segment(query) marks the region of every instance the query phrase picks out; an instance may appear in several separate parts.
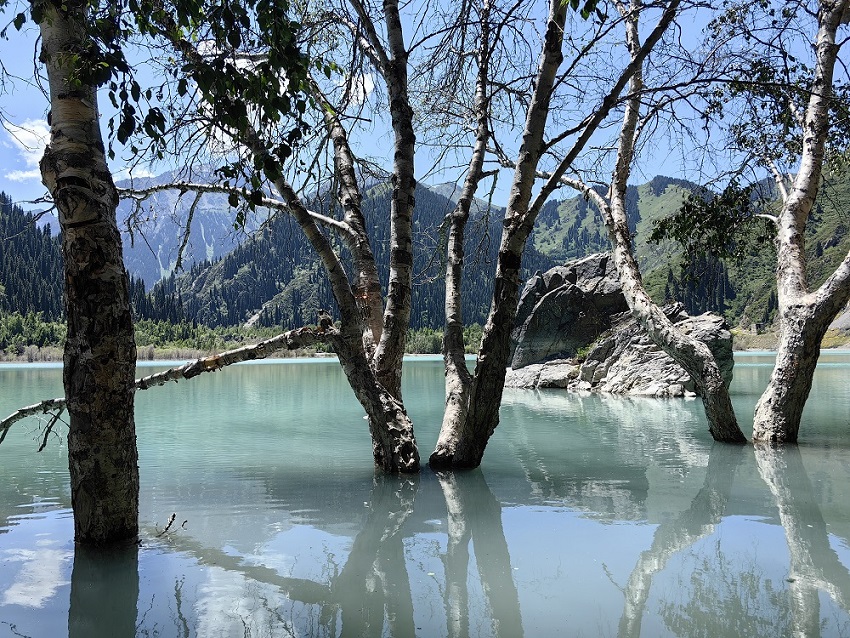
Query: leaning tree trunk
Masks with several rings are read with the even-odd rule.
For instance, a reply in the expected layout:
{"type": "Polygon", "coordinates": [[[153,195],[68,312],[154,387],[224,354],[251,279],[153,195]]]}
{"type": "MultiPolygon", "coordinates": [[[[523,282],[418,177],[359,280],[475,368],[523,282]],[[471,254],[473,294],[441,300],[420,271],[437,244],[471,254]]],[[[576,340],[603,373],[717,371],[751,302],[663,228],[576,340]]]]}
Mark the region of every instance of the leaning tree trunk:
{"type": "MultiPolygon", "coordinates": [[[[711,434],[715,440],[739,443],[747,441],[738,425],[728,390],[716,361],[707,345],[677,329],[647,293],[643,285],[639,268],[632,250],[631,236],[626,211],[626,189],[633,159],[640,108],[640,96],[644,88],[642,67],[638,67],[630,80],[629,93],[632,97],[627,101],[620,135],[616,162],[610,190],[611,196],[610,206],[592,189],[585,190],[599,205],[613,248],[613,257],[625,297],[632,314],[656,344],[687,372],[695,383],[704,405],[711,434]]],[[[626,15],[626,39],[633,61],[640,52],[638,25],[638,14],[632,3],[633,10],[626,15]]]]}
{"type": "Polygon", "coordinates": [[[138,531],[139,478],[134,418],[134,380],[136,353],[126,273],[123,262],[121,242],[116,222],[117,193],[106,163],[100,129],[95,84],[69,62],[76,54],[87,49],[85,1],[70,0],[62,5],[43,3],[40,27],[43,42],[41,57],[48,74],[51,104],[51,139],[40,165],[43,179],[59,210],[65,278],[65,305],[68,328],[64,354],[64,385],[70,419],[68,438],[69,467],[76,539],[83,543],[102,544],[136,538],[138,531]]]}
{"type": "Polygon", "coordinates": [[[474,104],[474,111],[477,119],[476,138],[467,174],[458,202],[449,217],[450,225],[447,246],[447,258],[445,300],[445,328],[443,340],[443,353],[445,368],[445,406],[442,424],[438,440],[429,462],[439,465],[440,459],[454,450],[458,435],[458,425],[466,421],[472,378],[465,360],[464,325],[462,313],[462,284],[465,232],[476,190],[484,175],[483,169],[487,143],[490,137],[488,121],[489,115],[489,100],[487,85],[489,79],[490,37],[489,23],[490,5],[488,0],[483,0],[481,8],[481,33],[478,53],[478,68],[474,104]]]}
{"type": "Polygon", "coordinates": [[[518,305],[522,252],[534,222],[534,215],[528,215],[537,166],[544,149],[543,137],[557,71],[563,59],[562,45],[568,5],[554,0],[550,4],[549,17],[540,64],[528,112],[512,188],[498,255],[492,304],[485,326],[469,395],[467,412],[456,411],[459,418],[452,424],[444,424],[439,445],[430,458],[431,467],[476,467],[480,464],[488,441],[497,426],[510,348],[510,336],[518,305]]]}
{"type": "Polygon", "coordinates": [[[805,234],[807,221],[819,189],[829,127],[829,116],[834,71],[839,49],[836,39],[837,27],[841,20],[846,2],[822,2],[818,14],[819,27],[816,44],[816,63],[811,93],[803,122],[803,143],[800,167],[777,220],[777,281],[780,339],[774,370],[767,388],[757,404],[754,417],[753,440],[777,443],[796,442],[803,408],[809,394],[823,336],[830,322],[850,297],[850,255],[816,292],[809,294],[806,275],[805,234]]]}
{"type": "MultiPolygon", "coordinates": [[[[376,466],[388,473],[411,473],[420,471],[420,461],[413,430],[413,425],[400,400],[400,393],[384,386],[369,361],[364,336],[364,322],[357,298],[343,266],[330,241],[323,233],[295,190],[281,175],[276,173],[268,176],[289,207],[291,214],[320,259],[327,275],[340,312],[342,328],[339,336],[333,339],[335,348],[349,383],[367,415],[373,447],[373,454],[376,466]]],[[[204,60],[192,43],[177,36],[180,31],[167,11],[158,15],[163,30],[172,45],[191,64],[204,69],[204,60]]],[[[264,141],[256,130],[247,127],[237,133],[238,140],[250,150],[261,165],[268,152],[264,141]]],[[[352,198],[346,204],[346,221],[355,223],[351,227],[355,235],[360,234],[358,225],[362,220],[359,209],[359,195],[356,190],[344,191],[342,196],[352,198]]],[[[345,137],[331,127],[330,133],[338,150],[346,150],[346,156],[336,158],[344,162],[336,167],[344,169],[341,174],[348,177],[346,162],[350,160],[345,137]]],[[[369,266],[368,262],[374,262],[371,253],[367,254],[368,242],[360,250],[357,245],[357,241],[350,245],[355,253],[359,250],[361,265],[369,266]]],[[[332,125],[338,121],[331,117],[327,124],[332,125]]],[[[353,188],[354,184],[348,180],[345,186],[353,188]]],[[[400,388],[400,369],[397,376],[400,388]]],[[[409,293],[407,309],[409,320],[409,293]]]]}

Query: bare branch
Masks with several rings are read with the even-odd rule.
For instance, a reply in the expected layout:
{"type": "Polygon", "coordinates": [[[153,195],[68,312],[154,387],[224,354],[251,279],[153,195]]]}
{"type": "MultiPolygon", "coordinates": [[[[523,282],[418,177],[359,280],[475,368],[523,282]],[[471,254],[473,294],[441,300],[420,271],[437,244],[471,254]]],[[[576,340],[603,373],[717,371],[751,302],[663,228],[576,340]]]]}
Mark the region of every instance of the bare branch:
{"type": "MultiPolygon", "coordinates": [[[[235,363],[266,358],[281,350],[293,350],[311,346],[317,343],[332,342],[340,334],[334,327],[325,330],[303,327],[298,329],[292,330],[255,344],[198,359],[173,368],[138,379],[134,382],[134,390],[145,390],[172,381],[187,380],[206,372],[214,372],[235,363]]],[[[48,426],[47,435],[66,406],[66,398],[54,398],[21,408],[0,421],[0,444],[4,440],[11,426],[15,423],[27,417],[55,412],[48,426]]]]}
{"type": "Polygon", "coordinates": [[[588,122],[585,129],[564,157],[534,200],[526,215],[530,218],[534,218],[557,186],[561,177],[572,164],[593,134],[615,106],[621,93],[635,72],[639,69],[650,52],[674,19],[677,14],[680,0],[671,0],[655,27],[640,47],[588,122]]]}
{"type": "MultiPolygon", "coordinates": [[[[214,184],[204,184],[188,182],[174,182],[169,184],[156,185],[144,188],[118,188],[119,196],[123,199],[129,199],[139,202],[143,201],[156,193],[174,190],[179,191],[181,195],[187,192],[193,192],[199,196],[208,193],[245,195],[241,189],[237,187],[214,184]]],[[[307,211],[311,218],[316,222],[326,227],[331,228],[344,235],[357,239],[357,235],[350,225],[345,222],[329,217],[313,211],[307,211]]],[[[284,201],[264,195],[258,205],[271,209],[289,213],[290,205],[284,201]]],[[[181,251],[188,239],[189,227],[197,198],[190,210],[190,216],[186,224],[186,230],[181,251]]]]}

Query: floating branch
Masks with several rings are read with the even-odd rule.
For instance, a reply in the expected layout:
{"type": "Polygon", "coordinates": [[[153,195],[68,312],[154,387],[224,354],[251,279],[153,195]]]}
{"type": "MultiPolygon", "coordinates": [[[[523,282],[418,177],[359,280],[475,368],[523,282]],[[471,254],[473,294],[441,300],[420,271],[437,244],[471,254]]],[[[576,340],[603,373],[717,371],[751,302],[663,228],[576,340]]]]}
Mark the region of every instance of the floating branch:
{"type": "MultiPolygon", "coordinates": [[[[203,373],[216,371],[236,363],[265,358],[281,350],[293,350],[331,341],[340,334],[335,328],[318,329],[303,327],[276,336],[253,345],[247,345],[239,348],[203,358],[157,373],[135,380],[134,390],[143,390],[181,379],[190,379],[203,373]]],[[[0,444],[11,426],[22,419],[40,414],[53,414],[45,435],[45,440],[66,406],[66,398],[54,398],[21,408],[0,421],[0,444]]]]}

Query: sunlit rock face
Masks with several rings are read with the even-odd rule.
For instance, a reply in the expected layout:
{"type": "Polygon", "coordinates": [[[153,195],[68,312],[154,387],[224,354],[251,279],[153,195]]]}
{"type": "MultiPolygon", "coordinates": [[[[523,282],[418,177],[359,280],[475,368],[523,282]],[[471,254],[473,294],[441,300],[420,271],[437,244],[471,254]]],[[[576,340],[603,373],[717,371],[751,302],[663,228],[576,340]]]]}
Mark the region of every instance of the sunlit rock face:
{"type": "MultiPolygon", "coordinates": [[[[506,387],[535,388],[563,388],[574,390],[645,396],[693,396],[696,389],[688,374],[655,344],[630,315],[612,264],[607,255],[598,254],[554,268],[529,280],[522,294],[514,337],[515,349],[512,364],[506,379],[506,387]]],[[[695,317],[689,317],[680,303],[666,305],[664,312],[680,329],[706,343],[715,355],[727,385],[731,382],[733,368],[732,337],[722,317],[708,313],[695,317]]]]}
{"type": "Polygon", "coordinates": [[[515,329],[512,335],[515,346],[511,367],[517,369],[533,364],[554,359],[575,357],[579,350],[594,342],[602,333],[611,327],[611,316],[628,310],[614,266],[607,254],[596,254],[537,274],[527,282],[520,298],[515,329]]]}

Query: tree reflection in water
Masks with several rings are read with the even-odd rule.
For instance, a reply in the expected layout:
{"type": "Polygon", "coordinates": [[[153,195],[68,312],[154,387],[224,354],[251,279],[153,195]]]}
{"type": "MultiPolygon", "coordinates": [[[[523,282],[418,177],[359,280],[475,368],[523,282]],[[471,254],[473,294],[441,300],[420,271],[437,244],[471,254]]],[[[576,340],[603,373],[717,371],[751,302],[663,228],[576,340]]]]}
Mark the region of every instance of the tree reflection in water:
{"type": "MultiPolygon", "coordinates": [[[[67,627],[70,637],[234,635],[271,636],[451,636],[489,635],[511,637],[532,633],[541,607],[526,607],[526,627],[520,611],[520,594],[528,595],[526,580],[518,592],[512,564],[500,504],[480,470],[470,472],[403,477],[379,476],[340,494],[357,495],[355,504],[272,535],[251,533],[238,550],[227,544],[196,539],[181,529],[143,549],[141,574],[136,546],[105,555],[78,547],[74,556],[67,627]],[[300,556],[309,572],[302,578],[293,577],[300,556]],[[157,564],[167,569],[155,574],[157,564]]],[[[653,531],[651,545],[629,564],[609,563],[621,579],[624,602],[619,620],[609,633],[630,636],[657,632],[691,636],[810,635],[850,628],[826,611],[829,596],[841,610],[850,607],[850,575],[835,550],[798,448],[775,449],[715,445],[708,456],[705,477],[696,476],[695,497],[653,531]],[[747,501],[745,510],[757,518],[738,517],[741,496],[758,499],[757,506],[747,501]],[[741,543],[753,542],[754,550],[738,552],[741,543]],[[773,512],[777,513],[786,540],[778,533],[773,512]],[[740,530],[757,530],[749,537],[734,536],[740,530]],[[786,574],[783,541],[789,548],[786,574]]],[[[598,511],[586,505],[596,492],[570,480],[542,482],[555,471],[520,445],[517,453],[527,472],[537,472],[542,494],[567,512],[598,511]]],[[[618,475],[630,479],[614,492],[625,506],[612,509],[604,524],[639,520],[628,516],[641,504],[633,501],[654,487],[649,480],[638,481],[637,461],[618,475]]],[[[570,594],[563,594],[552,616],[583,619],[570,594]]],[[[527,547],[515,545],[515,562],[530,554],[527,547]]],[[[316,499],[307,492],[296,506],[306,508],[316,499]]],[[[542,586],[558,588],[562,580],[544,580],[542,586]]],[[[493,484],[502,490],[513,489],[513,481],[493,484]]],[[[592,578],[596,572],[578,571],[578,576],[592,578]]],[[[567,546],[574,540],[567,535],[559,542],[567,546]]],[[[611,495],[603,476],[597,482],[611,495]]],[[[618,620],[609,608],[605,619],[618,620]]]]}
{"type": "MultiPolygon", "coordinates": [[[[254,608],[250,618],[241,618],[249,635],[302,635],[306,631],[312,636],[390,636],[404,638],[418,635],[414,614],[414,599],[405,554],[405,541],[416,533],[416,524],[407,524],[413,512],[420,477],[375,476],[366,518],[362,527],[354,538],[346,561],[343,566],[331,565],[327,582],[288,577],[271,567],[246,562],[244,558],[198,542],[179,532],[169,537],[171,546],[200,564],[238,574],[254,588],[270,587],[302,607],[289,618],[282,618],[279,598],[258,592],[252,598],[254,608]],[[256,605],[262,605],[262,614],[257,614],[256,605]],[[268,627],[257,627],[258,622],[268,623],[268,627]]],[[[446,552],[439,557],[444,569],[445,632],[454,638],[467,638],[470,634],[470,550],[474,547],[479,579],[487,608],[474,613],[488,617],[492,635],[513,638],[523,636],[518,596],[501,519],[502,509],[478,469],[467,473],[438,475],[438,480],[445,498],[448,523],[446,552]]],[[[179,632],[188,626],[185,617],[170,619],[179,632]]],[[[174,589],[178,604],[182,594],[182,581],[174,589]]],[[[135,598],[132,610],[126,604],[122,608],[135,619],[135,598]]],[[[95,601],[89,599],[90,610],[96,608],[95,601]]]]}
{"type": "Polygon", "coordinates": [[[137,634],[136,622],[138,613],[137,606],[139,595],[138,546],[134,543],[106,549],[94,548],[77,544],[74,553],[68,621],[68,638],[132,637],[137,634]]]}
{"type": "Polygon", "coordinates": [[[850,574],[830,545],[826,524],[818,505],[811,481],[805,469],[799,448],[795,446],[776,448],[763,444],[755,446],[755,455],[759,473],[774,497],[790,553],[789,587],[791,592],[792,630],[795,635],[816,635],[820,633],[820,607],[819,592],[826,592],[843,610],[850,610],[850,574]]]}
{"type": "MultiPolygon", "coordinates": [[[[722,549],[720,539],[711,545],[708,555],[696,556],[692,569],[678,573],[675,584],[684,601],[667,598],[660,603],[660,615],[668,630],[675,635],[716,637],[721,635],[734,636],[778,635],[816,636],[821,634],[820,592],[826,593],[846,612],[850,607],[850,574],[830,544],[827,529],[798,447],[775,448],[757,445],[754,452],[759,474],[772,494],[789,549],[790,567],[787,581],[774,582],[764,576],[755,557],[743,562],[731,559],[722,549]]],[[[714,444],[703,486],[686,511],[657,527],[651,548],[642,553],[624,588],[625,605],[618,632],[621,637],[638,636],[654,576],[664,569],[672,557],[715,533],[725,514],[736,472],[744,457],[754,453],[748,448],[714,444]]]]}
{"type": "Polygon", "coordinates": [[[446,583],[445,592],[448,635],[452,638],[465,638],[469,636],[469,605],[468,582],[470,542],[474,547],[478,562],[478,570],[492,620],[493,635],[518,638],[523,635],[518,595],[513,579],[509,553],[501,518],[501,505],[490,491],[480,469],[464,473],[438,473],[438,479],[445,498],[448,516],[448,546],[444,559],[446,583]]]}

